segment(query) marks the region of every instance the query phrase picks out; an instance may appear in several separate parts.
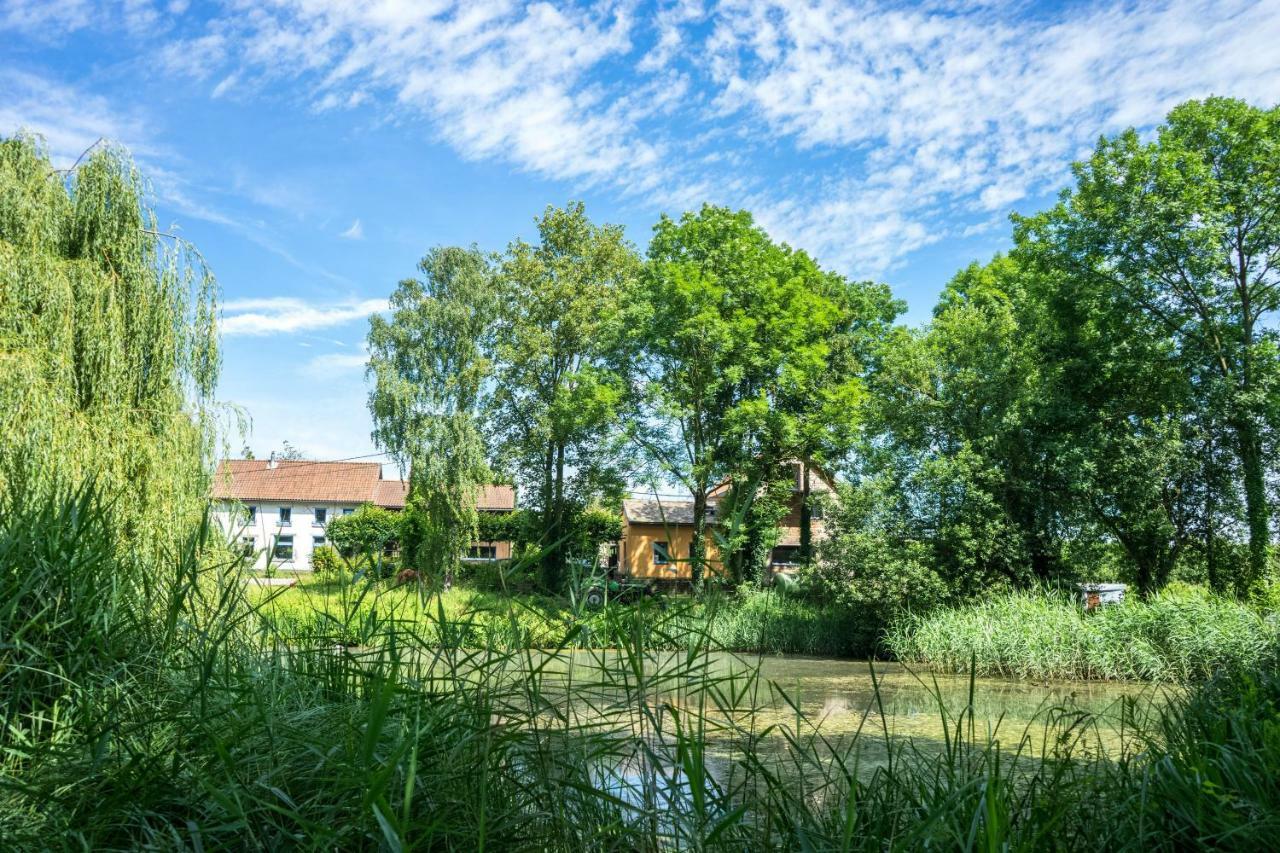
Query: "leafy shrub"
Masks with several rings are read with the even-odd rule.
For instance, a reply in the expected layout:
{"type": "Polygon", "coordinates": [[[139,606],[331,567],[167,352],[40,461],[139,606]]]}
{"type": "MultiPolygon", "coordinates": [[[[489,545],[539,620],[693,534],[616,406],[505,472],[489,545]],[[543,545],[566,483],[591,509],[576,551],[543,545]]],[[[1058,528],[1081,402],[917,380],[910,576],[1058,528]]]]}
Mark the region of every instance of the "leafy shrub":
{"type": "Polygon", "coordinates": [[[617,542],[622,536],[622,518],[618,512],[595,507],[589,507],[577,513],[573,520],[573,541],[570,552],[593,560],[601,544],[612,541],[617,542]]]}
{"type": "Polygon", "coordinates": [[[478,532],[477,540],[482,542],[503,541],[525,541],[530,537],[534,520],[529,510],[514,510],[509,512],[485,512],[479,513],[477,526],[478,532]]]}
{"type": "Polygon", "coordinates": [[[884,509],[887,505],[882,492],[882,484],[866,484],[856,488],[846,487],[841,490],[841,499],[828,524],[828,539],[819,546],[819,558],[807,572],[806,579],[823,590],[829,599],[880,614],[887,618],[902,609],[924,611],[948,601],[951,589],[947,580],[935,566],[930,547],[925,542],[914,539],[898,528],[898,522],[884,509]]]}
{"type": "Polygon", "coordinates": [[[357,508],[353,513],[333,518],[327,525],[326,533],[330,541],[342,556],[349,557],[382,553],[387,547],[394,547],[400,538],[401,514],[368,503],[357,508]]]}
{"type": "Polygon", "coordinates": [[[479,591],[492,592],[505,592],[521,594],[532,592],[537,588],[538,579],[536,563],[528,560],[498,560],[465,564],[462,579],[464,584],[479,591]]]}
{"type": "Polygon", "coordinates": [[[344,569],[346,564],[335,548],[326,545],[315,548],[312,552],[310,560],[312,569],[317,576],[326,578],[337,577],[344,569]]]}

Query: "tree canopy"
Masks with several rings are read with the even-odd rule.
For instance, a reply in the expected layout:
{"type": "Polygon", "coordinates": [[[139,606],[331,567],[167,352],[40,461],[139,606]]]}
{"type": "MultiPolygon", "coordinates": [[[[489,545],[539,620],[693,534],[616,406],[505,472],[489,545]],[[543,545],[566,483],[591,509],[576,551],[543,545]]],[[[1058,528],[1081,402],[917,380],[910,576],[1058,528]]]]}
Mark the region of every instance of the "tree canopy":
{"type": "Polygon", "coordinates": [[[219,363],[216,336],[216,283],[200,255],[183,240],[160,233],[151,209],[146,186],[127,154],[113,147],[97,147],[71,170],[56,171],[33,139],[17,138],[0,140],[0,433],[0,501],[68,489],[90,480],[115,498],[111,510],[113,541],[146,551],[167,547],[169,534],[200,515],[205,499],[215,444],[211,413],[219,363]]]}
{"type": "Polygon", "coordinates": [[[391,298],[392,320],[372,316],[369,337],[369,371],[375,382],[368,401],[374,419],[374,440],[409,470],[410,493],[408,511],[414,523],[405,525],[403,546],[407,564],[450,579],[477,530],[476,498],[481,487],[492,479],[479,421],[485,386],[492,368],[488,355],[498,301],[492,260],[476,248],[443,247],[431,250],[418,265],[423,278],[403,280],[391,298]]]}

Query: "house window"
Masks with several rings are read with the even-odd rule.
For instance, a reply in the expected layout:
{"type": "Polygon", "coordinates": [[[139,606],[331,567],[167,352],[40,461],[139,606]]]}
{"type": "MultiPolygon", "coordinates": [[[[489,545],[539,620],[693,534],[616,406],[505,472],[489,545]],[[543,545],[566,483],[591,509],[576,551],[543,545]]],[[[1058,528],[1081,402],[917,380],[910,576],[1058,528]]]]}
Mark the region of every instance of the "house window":
{"type": "Polygon", "coordinates": [[[281,507],[279,510],[279,523],[282,525],[291,525],[291,507],[281,507]]]}
{"type": "Polygon", "coordinates": [[[619,564],[619,542],[606,543],[605,550],[605,568],[612,570],[618,568],[619,564]]]}
{"type": "Polygon", "coordinates": [[[293,536],[289,535],[275,537],[276,541],[273,553],[274,558],[283,561],[291,561],[293,558],[293,536]]]}
{"type": "Polygon", "coordinates": [[[772,550],[771,564],[777,566],[787,566],[798,565],[800,562],[800,548],[797,546],[778,546],[772,550]]]}
{"type": "Polygon", "coordinates": [[[252,524],[256,522],[257,508],[256,506],[244,506],[245,514],[245,519],[248,524],[252,524]]]}
{"type": "Polygon", "coordinates": [[[327,521],[327,508],[321,507],[316,507],[314,510],[313,524],[323,526],[327,521]]]}
{"type": "Polygon", "coordinates": [[[256,544],[254,536],[242,536],[239,541],[240,547],[240,551],[243,557],[248,558],[252,558],[256,550],[256,544]]]}
{"type": "Polygon", "coordinates": [[[824,520],[826,512],[825,502],[821,501],[810,501],[810,518],[814,520],[824,520]]]}
{"type": "Polygon", "coordinates": [[[467,559],[474,560],[484,560],[491,561],[497,559],[497,550],[495,545],[473,545],[468,549],[467,559]]]}
{"type": "Polygon", "coordinates": [[[656,565],[665,565],[671,563],[671,558],[669,546],[667,542],[663,541],[657,542],[652,542],[653,563],[656,565]]]}
{"type": "Polygon", "coordinates": [[[313,536],[313,548],[316,548],[324,546],[326,541],[324,536],[313,536]]]}
{"type": "Polygon", "coordinates": [[[350,515],[354,513],[354,508],[348,507],[344,507],[342,510],[342,515],[350,515]]]}

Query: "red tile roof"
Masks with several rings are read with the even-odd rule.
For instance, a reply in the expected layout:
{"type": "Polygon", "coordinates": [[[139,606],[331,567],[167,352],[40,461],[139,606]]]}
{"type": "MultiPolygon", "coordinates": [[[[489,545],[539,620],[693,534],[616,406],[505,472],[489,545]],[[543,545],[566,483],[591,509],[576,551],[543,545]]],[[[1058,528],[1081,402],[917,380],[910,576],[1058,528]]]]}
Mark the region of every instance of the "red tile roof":
{"type": "MultiPolygon", "coordinates": [[[[381,464],[376,462],[344,462],[278,461],[273,469],[266,460],[222,460],[214,477],[212,496],[217,500],[260,501],[287,501],[359,504],[370,503],[394,509],[404,508],[409,485],[403,480],[382,479],[381,464]]],[[[484,486],[476,507],[481,510],[512,510],[515,504],[513,487],[502,485],[484,486]]]]}
{"type": "Polygon", "coordinates": [[[515,506],[515,491],[513,486],[496,484],[484,486],[477,500],[477,509],[495,511],[512,510],[515,506]]]}
{"type": "Polygon", "coordinates": [[[385,507],[399,509],[403,508],[408,494],[408,483],[402,480],[380,480],[375,485],[373,498],[370,502],[385,507]]]}

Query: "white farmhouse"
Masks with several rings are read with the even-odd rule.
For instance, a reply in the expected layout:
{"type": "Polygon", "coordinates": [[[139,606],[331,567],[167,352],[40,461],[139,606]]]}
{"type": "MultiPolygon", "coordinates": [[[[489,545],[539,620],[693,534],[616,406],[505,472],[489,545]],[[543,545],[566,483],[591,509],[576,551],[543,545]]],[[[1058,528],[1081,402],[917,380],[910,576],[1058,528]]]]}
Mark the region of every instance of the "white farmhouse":
{"type": "MultiPolygon", "coordinates": [[[[273,460],[223,460],[219,465],[213,485],[214,517],[228,536],[246,552],[256,554],[255,568],[265,568],[268,562],[284,570],[310,570],[312,550],[327,543],[326,525],[333,517],[354,512],[358,506],[367,503],[394,510],[403,510],[409,486],[404,480],[383,479],[381,463],[356,462],[277,461],[273,460]]],[[[505,512],[514,509],[514,490],[509,486],[496,485],[483,488],[476,507],[482,511],[505,512]]],[[[510,558],[510,542],[485,542],[473,544],[471,558],[501,559],[510,558]]]]}

